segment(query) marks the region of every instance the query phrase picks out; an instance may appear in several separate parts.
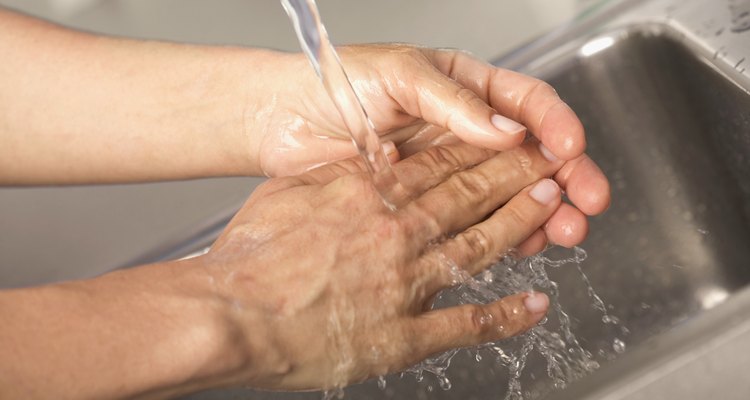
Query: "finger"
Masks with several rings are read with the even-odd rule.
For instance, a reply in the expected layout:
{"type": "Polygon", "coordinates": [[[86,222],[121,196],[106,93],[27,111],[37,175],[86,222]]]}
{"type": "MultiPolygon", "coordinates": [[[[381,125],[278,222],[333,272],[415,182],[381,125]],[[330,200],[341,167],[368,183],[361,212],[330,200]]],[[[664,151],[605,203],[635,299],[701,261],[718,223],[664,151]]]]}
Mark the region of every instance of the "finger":
{"type": "Polygon", "coordinates": [[[467,143],[495,150],[507,150],[520,144],[525,137],[526,127],[499,114],[474,92],[449,77],[433,66],[426,63],[408,64],[416,71],[410,71],[414,81],[405,90],[403,85],[395,85],[390,91],[391,97],[409,114],[451,131],[467,143]]]}
{"type": "Polygon", "coordinates": [[[431,147],[408,158],[393,166],[393,170],[400,182],[412,196],[416,197],[421,195],[429,189],[443,182],[455,173],[471,168],[489,159],[497,153],[493,151],[468,145],[464,143],[431,147]]]}
{"type": "Polygon", "coordinates": [[[588,233],[588,221],[585,215],[578,209],[566,203],[562,203],[544,226],[544,230],[546,237],[554,244],[569,248],[573,247],[582,243],[585,239],[588,233]]]}
{"type": "Polygon", "coordinates": [[[513,294],[491,304],[483,305],[465,305],[427,312],[415,318],[412,323],[412,331],[415,336],[416,357],[421,360],[433,354],[456,348],[467,347],[508,338],[523,333],[537,324],[545,315],[549,306],[549,298],[543,293],[537,292],[513,294]]]}
{"type": "MultiPolygon", "coordinates": [[[[335,162],[318,167],[298,176],[292,177],[297,179],[297,184],[326,184],[342,176],[352,174],[365,172],[366,168],[363,160],[359,155],[348,159],[335,162]]],[[[396,163],[399,159],[399,153],[394,143],[389,141],[382,144],[382,148],[391,164],[396,163]]]]}
{"type": "Polygon", "coordinates": [[[423,50],[441,72],[455,79],[457,83],[477,94],[500,114],[524,125],[559,158],[569,160],[580,156],[585,149],[586,144],[583,126],[575,114],[559,97],[554,89],[548,84],[538,79],[515,72],[495,67],[464,52],[425,49],[423,50]]]}
{"type": "Polygon", "coordinates": [[[564,189],[568,198],[584,213],[588,215],[596,215],[601,213],[609,207],[611,199],[609,182],[601,170],[594,161],[584,154],[577,158],[566,162],[556,174],[555,179],[564,189]]]}
{"type": "MultiPolygon", "coordinates": [[[[457,144],[463,142],[452,133],[446,129],[440,126],[429,124],[423,124],[422,128],[414,132],[412,136],[399,142],[394,140],[398,145],[399,151],[402,157],[406,158],[430,147],[441,145],[457,144]]],[[[390,137],[390,134],[383,137],[390,137]]]]}
{"type": "Polygon", "coordinates": [[[425,239],[431,240],[442,235],[462,230],[483,218],[509,200],[523,188],[543,177],[551,176],[561,165],[563,161],[550,162],[543,156],[538,143],[529,141],[522,146],[513,150],[501,153],[473,168],[454,174],[444,182],[415,199],[409,206],[409,211],[423,215],[440,231],[431,233],[436,236],[425,239]]]}
{"type": "Polygon", "coordinates": [[[539,80],[519,73],[494,67],[465,53],[450,51],[438,51],[426,49],[428,56],[432,58],[437,68],[455,79],[461,84],[475,92],[501,113],[522,123],[557,157],[571,162],[563,167],[556,177],[559,183],[566,191],[571,201],[587,215],[596,215],[606,210],[610,202],[609,184],[605,176],[592,160],[583,154],[585,147],[585,137],[582,125],[576,115],[559,97],[552,87],[539,80]]]}
{"type": "Polygon", "coordinates": [[[461,280],[455,268],[474,276],[509,250],[519,245],[541,227],[557,209],[561,201],[560,190],[557,184],[551,179],[543,179],[524,189],[486,220],[449,239],[424,256],[425,260],[416,272],[419,276],[434,277],[433,279],[426,278],[427,294],[452,285],[461,280]],[[445,266],[446,261],[453,263],[445,266]]]}
{"type": "Polygon", "coordinates": [[[538,229],[533,233],[525,240],[517,246],[517,250],[522,257],[526,257],[534,255],[544,250],[548,243],[548,239],[546,234],[543,229],[538,229]]]}

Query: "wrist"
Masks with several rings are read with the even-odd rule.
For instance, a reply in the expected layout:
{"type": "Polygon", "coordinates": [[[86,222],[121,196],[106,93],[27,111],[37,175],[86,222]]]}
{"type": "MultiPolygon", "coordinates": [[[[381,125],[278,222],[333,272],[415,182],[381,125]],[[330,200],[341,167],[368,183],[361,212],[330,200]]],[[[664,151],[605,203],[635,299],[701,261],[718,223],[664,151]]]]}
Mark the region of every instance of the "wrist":
{"type": "Polygon", "coordinates": [[[224,344],[216,350],[217,358],[216,371],[221,378],[212,382],[211,387],[244,385],[261,388],[276,388],[287,377],[291,368],[283,347],[278,344],[276,320],[278,315],[268,309],[268,305],[254,297],[263,292],[254,287],[254,283],[241,278],[235,268],[240,268],[249,261],[245,258],[240,266],[234,265],[233,260],[229,260],[209,254],[189,260],[199,266],[201,273],[210,277],[207,281],[211,283],[201,291],[208,294],[214,305],[211,309],[212,319],[218,323],[217,339],[224,344]]]}
{"type": "MultiPolygon", "coordinates": [[[[200,258],[151,265],[101,276],[103,287],[124,294],[120,300],[127,303],[130,311],[140,322],[131,328],[134,334],[143,338],[139,340],[149,362],[137,373],[141,377],[131,389],[134,398],[157,398],[174,397],[206,389],[237,385],[243,382],[247,365],[251,359],[243,337],[238,331],[230,316],[231,303],[217,293],[215,283],[200,258]],[[124,290],[116,290],[119,285],[124,290]],[[149,388],[145,393],[141,388],[149,388]]],[[[129,370],[134,369],[127,366],[139,361],[141,356],[126,356],[121,359],[122,366],[129,370]]]]}
{"type": "Polygon", "coordinates": [[[217,81],[226,86],[227,93],[233,93],[223,107],[230,112],[231,128],[228,139],[224,141],[226,151],[234,161],[230,164],[223,164],[219,167],[232,169],[224,170],[224,174],[259,176],[266,175],[261,165],[261,148],[266,135],[280,129],[278,115],[287,101],[281,93],[292,76],[285,70],[292,55],[264,49],[238,49],[222,48],[226,61],[224,73],[217,81]]]}
{"type": "Polygon", "coordinates": [[[168,390],[169,396],[213,388],[239,385],[245,381],[248,367],[253,358],[244,334],[232,315],[235,306],[231,300],[221,294],[215,278],[208,270],[202,256],[191,259],[177,261],[168,264],[167,268],[178,270],[180,277],[172,282],[177,290],[176,300],[165,313],[178,313],[184,315],[189,323],[189,342],[185,343],[183,351],[190,356],[175,368],[178,372],[173,379],[177,384],[178,391],[168,390]]]}

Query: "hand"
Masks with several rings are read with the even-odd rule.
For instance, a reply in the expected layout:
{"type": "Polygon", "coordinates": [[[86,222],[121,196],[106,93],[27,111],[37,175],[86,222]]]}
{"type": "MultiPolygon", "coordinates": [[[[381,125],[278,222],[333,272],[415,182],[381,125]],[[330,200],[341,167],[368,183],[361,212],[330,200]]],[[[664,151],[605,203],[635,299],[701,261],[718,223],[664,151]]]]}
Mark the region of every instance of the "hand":
{"type": "Polygon", "coordinates": [[[553,175],[564,163],[545,160],[536,142],[528,142],[515,150],[499,153],[463,144],[433,147],[395,164],[393,168],[413,200],[394,213],[385,207],[356,160],[335,163],[296,177],[272,179],[257,189],[207,254],[200,259],[216,284],[217,295],[227,303],[229,317],[250,361],[239,382],[258,388],[292,390],[331,388],[402,369],[436,352],[500,339],[521,333],[536,324],[545,314],[549,302],[544,294],[519,293],[488,305],[470,305],[431,311],[429,301],[437,291],[457,283],[457,277],[444,259],[454,260],[457,267],[475,275],[509,249],[517,246],[536,231],[560,206],[560,189],[553,180],[541,178],[553,175]],[[434,244],[447,234],[456,234],[451,239],[434,244]]]}
{"type": "MultiPolygon", "coordinates": [[[[574,205],[564,204],[530,240],[536,244],[548,241],[569,247],[583,241],[589,229],[585,215],[595,215],[607,209],[610,200],[608,181],[593,161],[584,153],[585,139],[582,125],[574,113],[547,83],[510,71],[496,68],[463,52],[420,48],[404,45],[343,46],[339,52],[346,70],[372,121],[384,141],[393,141],[405,157],[434,144],[461,141],[489,149],[502,150],[517,147],[524,139],[527,127],[545,146],[544,155],[553,160],[560,159],[566,161],[554,177],[574,205]]],[[[254,119],[263,118],[265,123],[261,138],[250,141],[257,144],[253,151],[262,171],[271,176],[285,176],[300,173],[314,166],[354,156],[355,151],[338,114],[306,60],[299,53],[276,60],[276,75],[284,82],[273,84],[275,95],[262,106],[248,112],[254,119]]]]}

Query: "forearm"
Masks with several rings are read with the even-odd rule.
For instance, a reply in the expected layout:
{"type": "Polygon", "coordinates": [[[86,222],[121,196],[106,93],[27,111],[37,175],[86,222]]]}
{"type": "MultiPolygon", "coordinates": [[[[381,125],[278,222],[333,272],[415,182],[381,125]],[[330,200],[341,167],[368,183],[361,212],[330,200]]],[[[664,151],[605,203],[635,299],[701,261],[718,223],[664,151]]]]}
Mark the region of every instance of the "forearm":
{"type": "Polygon", "coordinates": [[[258,75],[272,76],[273,59],[282,55],[269,51],[150,42],[97,36],[70,30],[0,9],[0,52],[3,56],[0,74],[0,184],[47,184],[117,182],[191,178],[222,175],[257,175],[261,173],[253,157],[251,132],[263,128],[254,125],[257,121],[249,117],[261,104],[272,83],[267,79],[257,79],[258,75]]]}
{"type": "Polygon", "coordinates": [[[0,293],[0,367],[0,398],[132,398],[160,398],[233,383],[240,380],[248,360],[244,340],[229,329],[226,308],[211,289],[213,283],[197,261],[153,265],[114,273],[90,280],[0,293]]]}

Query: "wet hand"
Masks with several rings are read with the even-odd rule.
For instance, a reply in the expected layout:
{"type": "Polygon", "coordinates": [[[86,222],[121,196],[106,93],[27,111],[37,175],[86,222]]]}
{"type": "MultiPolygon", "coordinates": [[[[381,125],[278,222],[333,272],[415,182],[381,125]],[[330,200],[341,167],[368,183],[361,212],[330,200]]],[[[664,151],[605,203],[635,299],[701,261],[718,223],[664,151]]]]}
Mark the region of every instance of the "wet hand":
{"type": "MultiPolygon", "coordinates": [[[[584,153],[585,141],[583,127],[573,111],[561,100],[552,87],[540,80],[507,70],[496,68],[463,52],[421,48],[405,45],[342,46],[339,52],[346,70],[372,121],[384,141],[394,141],[404,157],[436,144],[463,142],[494,150],[508,150],[521,144],[528,131],[544,144],[547,158],[565,161],[554,177],[573,204],[564,203],[531,240],[533,247],[548,241],[570,247],[583,241],[588,231],[586,216],[601,213],[609,206],[609,183],[597,165],[584,153]]],[[[264,172],[272,176],[293,175],[320,164],[351,157],[356,153],[338,114],[306,60],[300,55],[286,55],[279,71],[284,89],[269,102],[267,130],[255,152],[264,172]]]]}
{"type": "MultiPolygon", "coordinates": [[[[488,305],[470,305],[430,311],[430,299],[440,290],[457,283],[456,267],[475,275],[509,249],[518,246],[537,231],[561,205],[560,189],[553,180],[545,179],[559,170],[563,162],[545,160],[537,143],[529,142],[514,150],[500,153],[463,144],[433,147],[394,164],[394,169],[411,198],[395,213],[384,206],[356,159],[332,164],[295,177],[272,179],[257,189],[207,254],[198,259],[210,274],[218,297],[226,303],[225,318],[248,360],[238,382],[259,388],[292,390],[332,388],[402,369],[437,352],[497,340],[521,333],[535,325],[545,314],[549,303],[544,294],[519,293],[488,305]]],[[[394,150],[390,155],[393,161],[399,156],[394,150]]]]}

